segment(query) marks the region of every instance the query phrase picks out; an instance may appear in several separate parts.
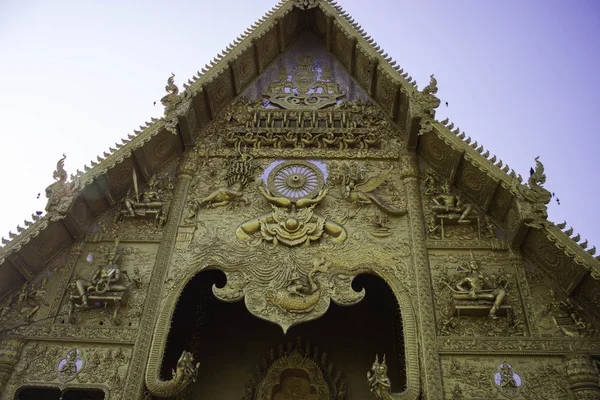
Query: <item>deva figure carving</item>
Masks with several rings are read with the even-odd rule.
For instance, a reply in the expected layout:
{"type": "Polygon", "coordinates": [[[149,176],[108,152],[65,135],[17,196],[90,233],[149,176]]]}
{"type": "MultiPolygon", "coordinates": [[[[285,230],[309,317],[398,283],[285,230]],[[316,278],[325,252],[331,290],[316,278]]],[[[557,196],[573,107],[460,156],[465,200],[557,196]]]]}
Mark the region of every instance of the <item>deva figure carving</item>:
{"type": "Polygon", "coordinates": [[[367,380],[369,385],[370,391],[374,394],[377,399],[384,400],[390,400],[394,398],[391,391],[391,382],[387,374],[386,356],[384,355],[380,364],[378,355],[376,355],[375,360],[371,368],[367,373],[367,380]]]}
{"type": "Polygon", "coordinates": [[[120,257],[117,253],[119,242],[119,238],[115,238],[115,244],[107,256],[107,263],[97,269],[90,279],[78,278],[72,285],[74,292],[70,297],[71,306],[69,312],[68,320],[72,323],[76,322],[74,312],[78,309],[85,309],[89,307],[101,307],[106,308],[109,304],[113,304],[113,311],[112,320],[115,325],[119,325],[118,312],[121,305],[126,305],[129,297],[129,288],[125,281],[120,268],[117,263],[120,257]]]}
{"type": "Polygon", "coordinates": [[[507,293],[508,279],[499,275],[501,274],[489,276],[483,272],[471,253],[471,260],[466,264],[467,270],[465,276],[453,285],[446,283],[453,293],[452,297],[455,301],[455,314],[459,315],[468,315],[473,312],[477,313],[477,308],[480,307],[485,310],[489,309],[488,316],[492,319],[498,318],[498,312],[500,311],[507,293]]]}

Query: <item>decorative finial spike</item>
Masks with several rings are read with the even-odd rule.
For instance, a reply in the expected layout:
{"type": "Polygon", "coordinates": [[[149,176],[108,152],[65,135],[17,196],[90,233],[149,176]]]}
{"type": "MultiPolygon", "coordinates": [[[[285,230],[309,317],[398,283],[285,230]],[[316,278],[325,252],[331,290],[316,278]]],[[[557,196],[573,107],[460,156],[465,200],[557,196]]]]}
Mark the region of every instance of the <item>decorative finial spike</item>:
{"type": "Polygon", "coordinates": [[[568,230],[564,231],[565,234],[569,236],[571,236],[573,233],[573,229],[571,226],[568,230]]]}

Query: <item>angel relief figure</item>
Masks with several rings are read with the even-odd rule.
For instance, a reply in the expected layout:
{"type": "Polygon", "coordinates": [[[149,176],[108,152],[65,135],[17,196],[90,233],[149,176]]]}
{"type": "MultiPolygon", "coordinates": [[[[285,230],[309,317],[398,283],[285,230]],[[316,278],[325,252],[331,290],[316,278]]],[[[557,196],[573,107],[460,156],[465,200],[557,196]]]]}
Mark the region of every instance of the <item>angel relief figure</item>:
{"type": "Polygon", "coordinates": [[[387,204],[379,198],[376,194],[371,193],[376,189],[383,184],[390,174],[394,167],[393,166],[378,175],[367,178],[364,168],[360,170],[357,176],[343,176],[343,184],[342,197],[351,203],[359,204],[360,208],[364,205],[374,204],[385,212],[393,216],[402,216],[406,214],[406,210],[401,210],[387,204]]]}

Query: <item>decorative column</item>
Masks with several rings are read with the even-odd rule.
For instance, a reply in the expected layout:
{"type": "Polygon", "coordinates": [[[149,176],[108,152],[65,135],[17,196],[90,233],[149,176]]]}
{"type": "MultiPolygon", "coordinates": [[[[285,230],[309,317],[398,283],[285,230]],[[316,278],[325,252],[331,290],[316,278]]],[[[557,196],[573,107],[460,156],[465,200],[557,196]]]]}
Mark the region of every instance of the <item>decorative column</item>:
{"type": "Polygon", "coordinates": [[[417,293],[417,298],[415,302],[418,328],[420,358],[423,374],[421,381],[424,399],[443,399],[443,390],[441,368],[436,340],[436,331],[432,284],[426,242],[425,227],[426,227],[421,200],[419,178],[419,166],[416,154],[412,153],[401,157],[400,162],[400,174],[406,189],[407,197],[407,208],[411,235],[415,285],[417,293]]]}
{"type": "Polygon", "coordinates": [[[126,385],[124,389],[123,399],[143,399],[144,379],[144,373],[147,362],[154,329],[154,325],[158,315],[163,286],[172,256],[178,228],[184,208],[189,186],[198,165],[198,154],[190,151],[183,154],[177,169],[177,179],[171,204],[168,220],[165,226],[161,242],[157,254],[139,327],[135,346],[130,363],[126,385]]]}
{"type": "Polygon", "coordinates": [[[25,343],[23,340],[14,338],[10,338],[4,339],[0,342],[0,398],[3,391],[14,370],[14,368],[18,361],[23,347],[25,343]]]}
{"type": "Polygon", "coordinates": [[[565,358],[567,377],[570,384],[570,388],[574,393],[577,400],[595,400],[600,398],[600,376],[594,360],[588,354],[576,354],[567,356],[565,358]]]}

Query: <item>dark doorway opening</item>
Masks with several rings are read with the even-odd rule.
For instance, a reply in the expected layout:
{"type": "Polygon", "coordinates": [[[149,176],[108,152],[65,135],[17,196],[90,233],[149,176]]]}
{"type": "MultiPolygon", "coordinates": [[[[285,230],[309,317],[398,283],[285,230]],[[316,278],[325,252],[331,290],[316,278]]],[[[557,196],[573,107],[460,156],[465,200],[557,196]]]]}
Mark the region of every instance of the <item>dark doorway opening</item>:
{"type": "Polygon", "coordinates": [[[181,295],[173,317],[162,368],[162,379],[168,379],[183,350],[191,351],[200,365],[197,381],[186,392],[184,399],[209,398],[243,399],[248,378],[264,358],[280,345],[295,341],[299,337],[326,352],[348,387],[347,400],[361,400],[373,395],[369,391],[366,375],[377,355],[386,355],[389,376],[394,393],[405,389],[406,383],[402,320],[396,299],[388,285],[379,277],[371,275],[359,275],[352,284],[355,290],[366,289],[366,295],[362,302],[350,307],[343,307],[332,304],[324,316],[319,319],[292,327],[285,336],[280,327],[252,316],[247,310],[243,302],[225,303],[218,300],[212,295],[212,285],[223,286],[225,282],[224,274],[217,271],[205,271],[195,276],[188,284],[181,295]]]}

